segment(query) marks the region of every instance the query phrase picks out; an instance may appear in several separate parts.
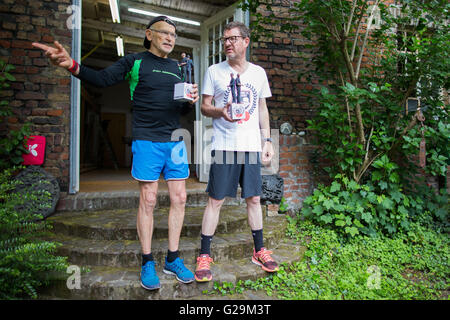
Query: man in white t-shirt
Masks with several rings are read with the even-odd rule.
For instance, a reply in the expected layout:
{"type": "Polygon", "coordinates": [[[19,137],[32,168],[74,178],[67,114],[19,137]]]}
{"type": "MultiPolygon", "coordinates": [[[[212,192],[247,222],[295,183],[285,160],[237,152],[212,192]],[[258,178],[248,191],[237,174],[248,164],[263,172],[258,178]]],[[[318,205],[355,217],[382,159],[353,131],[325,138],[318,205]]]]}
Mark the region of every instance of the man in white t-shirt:
{"type": "Polygon", "coordinates": [[[210,281],[212,277],[209,264],[214,260],[210,257],[210,244],[218,223],[220,210],[226,197],[236,197],[237,188],[239,183],[242,191],[241,197],[245,198],[247,205],[248,221],[251,228],[255,247],[253,252],[252,261],[266,271],[273,272],[278,270],[278,265],[271,256],[271,252],[264,247],[263,240],[263,222],[260,198],[262,188],[261,169],[261,162],[269,163],[274,153],[270,136],[269,115],[265,99],[272,96],[264,69],[247,61],[246,56],[246,51],[250,41],[250,31],[245,25],[239,22],[232,22],[225,26],[222,40],[227,60],[209,67],[205,75],[203,85],[201,110],[203,115],[213,118],[214,135],[212,142],[212,161],[207,190],[209,198],[203,217],[201,240],[201,250],[197,262],[195,277],[198,282],[210,281]],[[240,101],[244,108],[244,118],[236,121],[231,118],[230,107],[233,95],[231,91],[235,86],[230,85],[231,78],[240,80],[240,101]]]}

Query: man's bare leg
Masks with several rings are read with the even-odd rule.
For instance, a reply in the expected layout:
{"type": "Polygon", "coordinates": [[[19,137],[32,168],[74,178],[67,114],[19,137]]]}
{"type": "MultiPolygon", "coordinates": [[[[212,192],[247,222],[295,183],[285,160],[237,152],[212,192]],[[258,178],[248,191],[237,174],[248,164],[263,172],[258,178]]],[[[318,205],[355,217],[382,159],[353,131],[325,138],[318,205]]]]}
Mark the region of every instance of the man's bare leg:
{"type": "Polygon", "coordinates": [[[168,251],[163,271],[164,273],[176,276],[177,280],[184,283],[189,283],[194,281],[194,274],[183,265],[183,260],[178,258],[179,252],[178,253],[180,237],[184,219],[186,199],[187,198],[185,184],[185,180],[170,180],[168,184],[170,200],[170,207],[168,221],[169,234],[168,245],[168,251]]]}
{"type": "Polygon", "coordinates": [[[219,200],[209,197],[208,202],[205,209],[202,222],[202,235],[212,236],[214,235],[216,228],[218,224],[220,212],[221,207],[225,199],[219,200]]]}
{"type": "Polygon", "coordinates": [[[278,265],[271,256],[272,252],[264,247],[263,234],[263,223],[262,210],[259,196],[254,196],[252,197],[246,198],[247,205],[248,221],[251,228],[254,244],[255,249],[252,258],[252,262],[262,267],[262,269],[268,272],[273,272],[278,271],[279,268],[278,265]]]}
{"type": "Polygon", "coordinates": [[[142,254],[151,254],[151,248],[153,229],[153,212],[156,204],[158,185],[158,181],[155,182],[139,182],[140,192],[140,198],[138,211],[137,218],[137,230],[142,250],[142,254]]]}
{"type": "Polygon", "coordinates": [[[216,229],[219,220],[220,210],[223,203],[225,199],[219,200],[209,197],[208,202],[205,209],[202,222],[201,246],[200,255],[197,259],[197,265],[195,275],[195,279],[199,282],[212,281],[212,275],[210,269],[210,263],[214,261],[210,256],[210,245],[211,241],[216,229]]]}
{"type": "Polygon", "coordinates": [[[261,230],[263,227],[262,210],[260,202],[260,197],[258,196],[254,196],[252,197],[246,198],[247,208],[248,218],[248,222],[251,229],[252,230],[261,230]]]}
{"type": "Polygon", "coordinates": [[[178,250],[179,246],[179,241],[184,219],[185,211],[186,200],[187,196],[186,193],[185,180],[172,180],[167,182],[169,191],[170,201],[170,207],[168,221],[168,239],[168,249],[173,252],[178,250]]]}

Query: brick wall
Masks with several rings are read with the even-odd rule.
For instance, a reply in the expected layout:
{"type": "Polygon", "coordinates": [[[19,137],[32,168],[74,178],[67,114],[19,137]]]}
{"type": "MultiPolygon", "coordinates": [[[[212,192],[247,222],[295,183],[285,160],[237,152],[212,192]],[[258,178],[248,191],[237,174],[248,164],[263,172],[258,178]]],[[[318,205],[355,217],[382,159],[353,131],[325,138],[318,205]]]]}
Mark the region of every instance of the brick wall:
{"type": "MultiPolygon", "coordinates": [[[[306,119],[310,119],[313,113],[313,109],[307,100],[307,96],[302,91],[307,91],[311,90],[319,85],[319,78],[306,79],[306,76],[301,75],[301,71],[307,70],[309,67],[305,61],[299,54],[301,53],[303,57],[312,57],[314,53],[304,46],[310,43],[300,35],[299,32],[292,33],[280,32],[280,27],[284,18],[289,17],[290,1],[277,1],[273,0],[272,10],[276,17],[275,20],[281,23],[267,24],[261,24],[264,28],[272,33],[272,37],[260,37],[257,42],[251,42],[251,61],[265,69],[268,76],[269,82],[272,92],[272,96],[268,101],[268,106],[270,114],[272,128],[277,128],[284,122],[288,121],[293,125],[296,132],[303,131],[306,127],[306,119]]],[[[270,12],[266,10],[266,6],[263,4],[258,8],[258,12],[265,16],[269,16],[270,12]]]]}
{"type": "Polygon", "coordinates": [[[0,0],[0,58],[16,67],[12,73],[16,80],[7,91],[3,93],[9,100],[15,116],[9,118],[7,124],[10,129],[15,129],[21,126],[26,122],[31,122],[32,134],[44,135],[47,140],[45,161],[43,167],[53,175],[57,177],[62,190],[67,192],[69,171],[70,103],[70,76],[65,70],[61,70],[49,64],[48,60],[40,51],[32,48],[31,43],[35,41],[45,43],[51,43],[57,39],[70,53],[71,41],[71,32],[66,25],[67,18],[66,9],[71,4],[71,0],[0,0]]]}
{"type": "Polygon", "coordinates": [[[312,167],[310,161],[309,162],[311,146],[307,143],[305,138],[298,135],[280,135],[280,148],[279,173],[284,181],[284,199],[285,197],[290,208],[296,208],[300,207],[305,197],[306,197],[312,192],[312,167]]]}
{"type": "MultiPolygon", "coordinates": [[[[297,32],[291,34],[284,32],[280,32],[280,27],[284,18],[289,17],[289,1],[273,1],[272,10],[279,22],[281,22],[262,26],[272,32],[272,37],[260,37],[257,42],[251,42],[251,61],[265,69],[267,74],[273,97],[266,99],[270,115],[271,128],[279,128],[283,122],[289,122],[294,128],[292,135],[284,135],[280,133],[279,146],[280,153],[279,168],[279,174],[284,180],[284,195],[290,208],[295,209],[300,208],[304,199],[311,194],[316,184],[324,179],[314,175],[318,172],[314,168],[313,152],[316,147],[312,142],[313,138],[312,133],[306,129],[306,120],[311,119],[314,113],[314,109],[308,102],[305,93],[319,85],[319,78],[308,79],[304,76],[299,76],[299,72],[308,68],[307,64],[304,59],[299,56],[300,52],[304,56],[312,56],[313,52],[305,47],[309,42],[297,32]],[[297,135],[301,132],[307,133],[303,136],[297,135]]],[[[267,17],[270,13],[263,3],[257,11],[267,17]]]]}

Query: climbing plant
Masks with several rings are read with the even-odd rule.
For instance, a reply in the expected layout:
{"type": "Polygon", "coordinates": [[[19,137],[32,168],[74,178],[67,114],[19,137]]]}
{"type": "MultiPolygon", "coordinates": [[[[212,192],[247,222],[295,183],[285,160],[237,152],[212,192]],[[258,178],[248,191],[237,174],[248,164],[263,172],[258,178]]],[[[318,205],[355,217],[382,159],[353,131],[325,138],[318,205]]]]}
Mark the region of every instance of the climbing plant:
{"type": "Polygon", "coordinates": [[[360,202],[365,217],[371,216],[377,221],[385,220],[383,229],[393,232],[407,226],[412,214],[409,206],[400,202],[404,195],[419,196],[423,201],[432,191],[419,192],[420,179],[415,174],[421,168],[428,174],[435,176],[445,176],[450,156],[448,140],[450,129],[448,121],[448,98],[450,61],[449,56],[450,41],[448,21],[449,2],[442,0],[423,1],[419,0],[388,1],[344,0],[313,0],[289,1],[289,15],[281,18],[274,12],[273,1],[250,0],[243,4],[244,9],[254,12],[252,22],[256,36],[270,37],[272,29],[263,26],[279,26],[278,32],[284,32],[305,40],[298,54],[303,57],[308,68],[298,70],[299,76],[309,79],[318,77],[321,84],[328,83],[304,94],[315,107],[316,115],[307,121],[319,147],[320,156],[332,161],[324,168],[342,189],[332,192],[324,186],[304,204],[304,212],[324,223],[329,223],[351,235],[369,229],[369,222],[362,219],[355,219],[353,210],[338,210],[339,219],[322,218],[324,214],[329,214],[333,203],[345,204],[342,192],[362,191],[362,200],[368,201],[364,194],[373,193],[377,199],[373,210],[360,202]],[[318,210],[318,203],[329,200],[323,210],[318,210]],[[419,108],[408,108],[408,102],[415,102],[419,108]]]}

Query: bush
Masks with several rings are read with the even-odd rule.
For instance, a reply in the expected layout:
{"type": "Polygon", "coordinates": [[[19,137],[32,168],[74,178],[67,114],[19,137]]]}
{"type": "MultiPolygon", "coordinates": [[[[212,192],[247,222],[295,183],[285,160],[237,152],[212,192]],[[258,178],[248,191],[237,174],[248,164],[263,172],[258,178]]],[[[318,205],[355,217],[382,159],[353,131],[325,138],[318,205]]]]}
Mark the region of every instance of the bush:
{"type": "MultiPolygon", "coordinates": [[[[6,128],[7,132],[0,137],[0,171],[16,165],[20,165],[23,161],[22,154],[29,152],[25,147],[25,137],[29,136],[31,131],[29,122],[17,130],[9,130],[6,128]]],[[[15,78],[10,73],[14,68],[14,66],[6,63],[2,60],[0,60],[0,93],[5,89],[10,87],[9,81],[15,81],[15,78]]],[[[7,100],[0,100],[0,123],[6,121],[9,117],[13,115],[12,111],[7,100]]]]}
{"type": "Polygon", "coordinates": [[[0,299],[33,298],[37,298],[37,290],[40,286],[49,284],[51,280],[49,276],[50,272],[65,271],[67,267],[66,258],[53,255],[58,244],[38,239],[47,234],[51,226],[45,221],[41,221],[42,216],[34,214],[36,209],[25,204],[38,200],[42,203],[48,203],[49,192],[42,192],[30,191],[32,187],[24,189],[19,193],[15,190],[21,181],[14,180],[14,173],[21,168],[6,169],[0,173],[0,278],[0,299]]]}
{"type": "Polygon", "coordinates": [[[398,234],[392,237],[379,236],[369,237],[360,235],[345,241],[333,230],[323,228],[308,221],[288,217],[290,224],[288,228],[290,235],[307,248],[302,261],[291,264],[282,264],[278,272],[267,277],[256,280],[241,281],[231,292],[241,292],[245,289],[263,290],[270,296],[275,295],[279,298],[292,300],[297,299],[341,300],[382,299],[399,300],[448,299],[449,258],[450,260],[449,239],[446,233],[424,227],[418,223],[412,223],[407,234],[398,234]]]}
{"type": "Polygon", "coordinates": [[[431,226],[434,222],[446,223],[448,210],[447,197],[443,189],[441,195],[435,195],[431,189],[415,194],[408,195],[396,184],[375,184],[371,182],[361,185],[338,173],[330,186],[319,185],[312,195],[304,200],[300,215],[308,218],[322,225],[327,225],[342,235],[349,236],[354,236],[360,233],[374,237],[377,233],[392,234],[399,232],[404,233],[410,230],[410,224],[414,222],[421,222],[431,226]]]}

